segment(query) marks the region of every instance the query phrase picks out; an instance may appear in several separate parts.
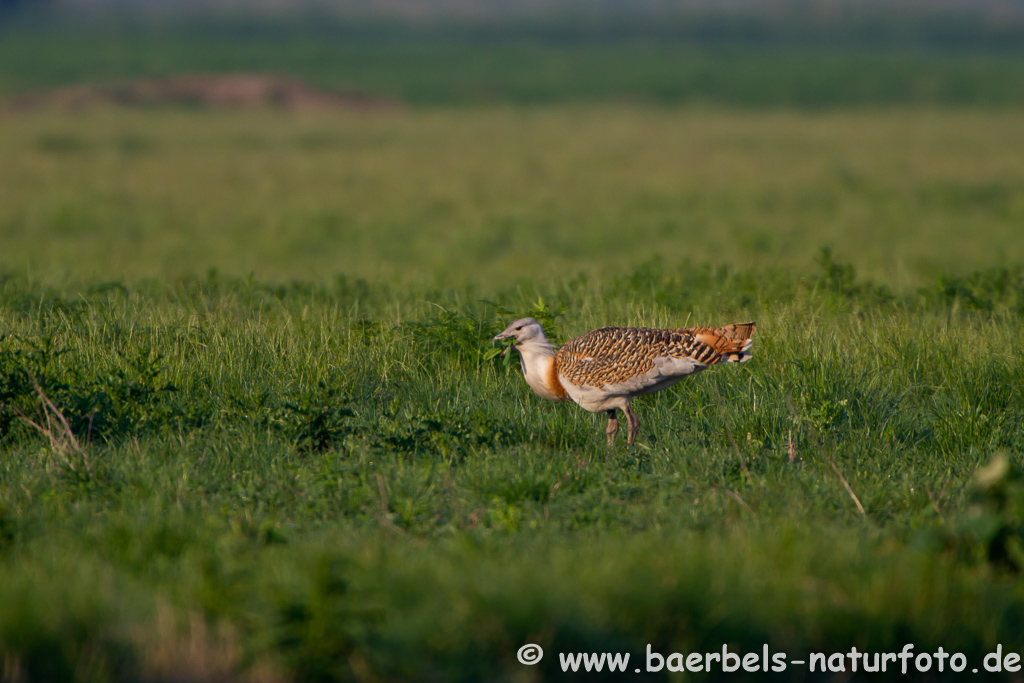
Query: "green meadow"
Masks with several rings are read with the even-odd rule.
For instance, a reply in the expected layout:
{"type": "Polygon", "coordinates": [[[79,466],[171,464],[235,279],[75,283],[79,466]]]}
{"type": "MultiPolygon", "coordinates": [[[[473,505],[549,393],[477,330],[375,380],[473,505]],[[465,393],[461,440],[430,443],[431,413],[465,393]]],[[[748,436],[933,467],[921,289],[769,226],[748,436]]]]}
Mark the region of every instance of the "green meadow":
{"type": "MultiPolygon", "coordinates": [[[[558,653],[631,653],[629,670],[646,667],[645,652],[784,652],[792,660],[848,651],[960,652],[971,670],[991,651],[1024,652],[1024,353],[1024,117],[1015,104],[992,108],[866,98],[856,107],[747,106],[608,97],[505,97],[476,107],[451,94],[418,102],[398,87],[380,91],[417,105],[334,111],[207,111],[183,108],[0,112],[0,653],[4,681],[528,681],[597,678],[597,673],[562,674],[558,653]],[[717,367],[633,404],[644,426],[634,449],[605,447],[604,417],[533,396],[512,353],[500,357],[489,341],[511,318],[536,316],[556,342],[604,325],[674,326],[758,321],[750,363],[717,367]],[[547,653],[535,667],[517,662],[516,651],[531,642],[547,653]]],[[[23,67],[7,71],[8,92],[83,76],[23,67]]],[[[650,679],[720,680],[722,670],[645,673],[650,679]]],[[[826,674],[791,664],[784,677],[823,680],[826,674]]],[[[14,42],[0,58],[16,66],[28,50],[14,42]]],[[[61,65],[60,51],[39,63],[61,65]]]]}
{"type": "Polygon", "coordinates": [[[604,279],[623,276],[650,262],[728,265],[739,269],[810,268],[823,246],[868,279],[903,290],[934,282],[942,274],[965,275],[980,269],[1011,266],[1024,261],[1021,227],[1024,216],[1024,136],[1018,109],[988,111],[905,108],[822,112],[729,110],[720,108],[566,104],[549,107],[394,109],[314,113],[147,111],[112,110],[7,114],[0,129],[0,211],[1,267],[42,282],[167,280],[217,269],[221,274],[275,281],[330,281],[339,275],[371,282],[479,287],[466,295],[475,300],[517,283],[559,283],[583,274],[604,279]]]}

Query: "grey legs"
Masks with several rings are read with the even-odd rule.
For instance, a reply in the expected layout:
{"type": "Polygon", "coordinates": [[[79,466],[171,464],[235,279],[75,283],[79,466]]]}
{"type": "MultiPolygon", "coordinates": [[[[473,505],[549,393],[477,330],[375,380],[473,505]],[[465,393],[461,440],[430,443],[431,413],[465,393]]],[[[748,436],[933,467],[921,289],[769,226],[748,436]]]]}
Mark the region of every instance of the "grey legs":
{"type": "Polygon", "coordinates": [[[613,447],[615,437],[618,431],[619,427],[618,421],[615,408],[611,410],[607,411],[609,418],[608,424],[606,429],[607,441],[609,448],[613,447]]]}
{"type": "MultiPolygon", "coordinates": [[[[627,448],[632,447],[640,430],[640,422],[638,418],[627,400],[622,409],[627,421],[628,436],[627,441],[627,448]]],[[[606,411],[609,419],[606,431],[608,446],[613,447],[615,437],[619,429],[619,425],[615,409],[606,411]]]]}

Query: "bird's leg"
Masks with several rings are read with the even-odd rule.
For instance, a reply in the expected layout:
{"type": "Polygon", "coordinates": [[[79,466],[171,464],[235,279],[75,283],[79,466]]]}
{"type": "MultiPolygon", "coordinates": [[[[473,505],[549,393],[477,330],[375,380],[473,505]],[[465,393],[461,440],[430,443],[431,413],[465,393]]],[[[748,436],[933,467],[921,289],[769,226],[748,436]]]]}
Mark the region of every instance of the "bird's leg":
{"type": "Polygon", "coordinates": [[[606,430],[607,440],[609,448],[613,447],[615,437],[618,431],[619,427],[618,421],[615,408],[607,411],[609,417],[609,421],[606,430]]]}
{"type": "Polygon", "coordinates": [[[628,433],[627,448],[631,447],[635,443],[636,437],[640,430],[640,422],[638,418],[631,408],[630,404],[627,401],[623,410],[627,420],[628,433]]]}

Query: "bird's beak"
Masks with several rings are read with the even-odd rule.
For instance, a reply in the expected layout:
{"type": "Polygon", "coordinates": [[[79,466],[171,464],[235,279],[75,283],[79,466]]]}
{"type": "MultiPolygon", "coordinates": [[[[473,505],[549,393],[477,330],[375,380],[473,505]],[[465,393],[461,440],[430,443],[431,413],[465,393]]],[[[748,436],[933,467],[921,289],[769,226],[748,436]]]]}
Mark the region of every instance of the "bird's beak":
{"type": "Polygon", "coordinates": [[[497,341],[499,341],[508,338],[509,335],[506,334],[506,332],[502,332],[492,338],[492,342],[497,341]]]}

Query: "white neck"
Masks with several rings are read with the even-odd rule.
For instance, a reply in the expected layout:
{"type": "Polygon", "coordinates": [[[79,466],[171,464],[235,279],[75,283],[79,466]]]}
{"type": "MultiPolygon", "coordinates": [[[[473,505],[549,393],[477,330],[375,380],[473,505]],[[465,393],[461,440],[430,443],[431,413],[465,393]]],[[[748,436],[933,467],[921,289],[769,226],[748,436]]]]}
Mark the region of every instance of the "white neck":
{"type": "Polygon", "coordinates": [[[552,369],[555,353],[551,345],[546,338],[539,340],[532,340],[515,346],[519,352],[524,376],[528,384],[535,393],[544,398],[551,400],[563,400],[564,396],[556,393],[550,385],[554,375],[552,369]]]}

